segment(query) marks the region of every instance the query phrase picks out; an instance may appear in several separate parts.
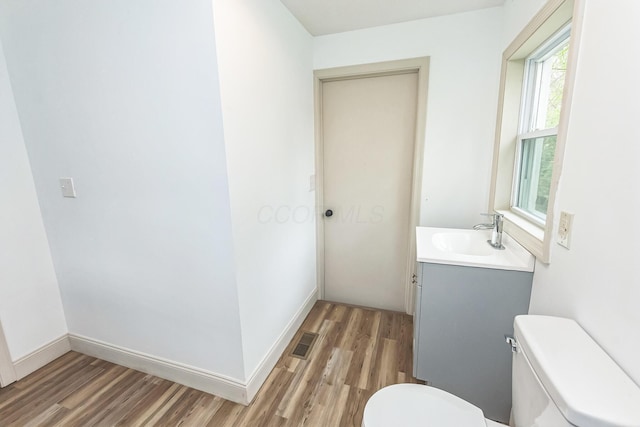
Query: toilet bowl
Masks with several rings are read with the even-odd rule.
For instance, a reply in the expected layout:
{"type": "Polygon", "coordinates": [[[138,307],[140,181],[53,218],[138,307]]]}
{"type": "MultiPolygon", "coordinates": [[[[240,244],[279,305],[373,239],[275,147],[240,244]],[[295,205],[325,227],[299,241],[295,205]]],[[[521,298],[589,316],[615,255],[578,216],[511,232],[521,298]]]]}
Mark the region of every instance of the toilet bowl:
{"type": "MultiPolygon", "coordinates": [[[[640,388],[574,320],[546,316],[526,315],[516,317],[514,325],[516,345],[516,351],[513,356],[512,395],[512,423],[517,427],[640,427],[640,388]]],[[[374,393],[365,406],[362,427],[417,426],[462,427],[496,427],[504,425],[485,418],[481,409],[468,402],[445,391],[429,386],[417,384],[396,384],[384,388],[374,393]]]]}
{"type": "Polygon", "coordinates": [[[364,411],[362,427],[373,427],[392,426],[415,427],[433,426],[444,427],[495,427],[504,425],[485,419],[482,411],[477,407],[449,393],[439,389],[419,384],[396,384],[384,388],[376,392],[369,400],[364,411]]]}

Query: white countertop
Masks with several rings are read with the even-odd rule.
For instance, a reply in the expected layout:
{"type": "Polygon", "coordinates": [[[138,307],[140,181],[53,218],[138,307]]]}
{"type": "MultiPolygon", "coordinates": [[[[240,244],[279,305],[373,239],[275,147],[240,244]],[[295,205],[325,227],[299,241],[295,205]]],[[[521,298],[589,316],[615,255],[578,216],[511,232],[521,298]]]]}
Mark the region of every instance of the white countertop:
{"type": "Polygon", "coordinates": [[[491,230],[478,230],[425,227],[416,227],[417,262],[421,262],[496,269],[533,272],[535,264],[535,257],[531,254],[507,234],[503,232],[503,240],[504,250],[493,249],[486,241],[491,238],[491,230]]]}

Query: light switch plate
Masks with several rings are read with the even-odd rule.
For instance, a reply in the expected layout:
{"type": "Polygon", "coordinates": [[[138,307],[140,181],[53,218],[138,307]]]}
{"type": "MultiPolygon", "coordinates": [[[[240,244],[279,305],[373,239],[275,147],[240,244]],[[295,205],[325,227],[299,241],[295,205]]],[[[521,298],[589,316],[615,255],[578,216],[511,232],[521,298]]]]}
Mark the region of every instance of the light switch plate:
{"type": "Polygon", "coordinates": [[[309,191],[315,191],[315,174],[311,174],[309,180],[309,191]]]}
{"type": "Polygon", "coordinates": [[[558,238],[557,243],[565,248],[569,249],[570,245],[570,240],[574,215],[574,214],[562,211],[560,215],[560,218],[558,230],[558,238]]]}
{"type": "Polygon", "coordinates": [[[76,194],[73,182],[73,179],[68,177],[64,177],[59,179],[60,185],[62,192],[63,197],[74,198],[76,197],[76,194]]]}

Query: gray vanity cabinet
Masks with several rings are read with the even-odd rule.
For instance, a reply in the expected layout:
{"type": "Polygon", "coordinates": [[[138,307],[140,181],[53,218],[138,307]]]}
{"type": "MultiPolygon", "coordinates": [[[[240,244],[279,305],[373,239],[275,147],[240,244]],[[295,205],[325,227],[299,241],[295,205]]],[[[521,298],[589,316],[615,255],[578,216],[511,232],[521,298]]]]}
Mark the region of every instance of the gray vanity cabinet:
{"type": "Polygon", "coordinates": [[[431,385],[449,392],[481,408],[487,418],[508,423],[511,405],[511,350],[504,337],[513,334],[514,316],[528,313],[533,273],[529,272],[482,268],[419,262],[418,267],[418,285],[416,297],[414,356],[414,375],[431,385]]]}

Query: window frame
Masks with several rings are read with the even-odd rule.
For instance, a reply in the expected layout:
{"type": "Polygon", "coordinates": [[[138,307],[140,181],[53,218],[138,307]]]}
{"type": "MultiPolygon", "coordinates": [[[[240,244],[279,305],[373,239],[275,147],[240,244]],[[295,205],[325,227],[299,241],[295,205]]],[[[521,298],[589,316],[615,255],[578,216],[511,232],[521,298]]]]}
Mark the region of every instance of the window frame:
{"type": "Polygon", "coordinates": [[[488,209],[504,214],[505,220],[504,230],[543,263],[550,263],[550,248],[553,235],[555,199],[561,172],[573,89],[585,0],[549,0],[507,48],[503,54],[496,133],[492,171],[492,177],[488,209]],[[545,223],[523,214],[512,208],[513,190],[518,174],[518,160],[521,137],[530,138],[541,133],[533,132],[526,134],[521,132],[523,100],[526,60],[534,53],[541,52],[547,42],[551,41],[556,34],[561,34],[563,29],[570,30],[570,39],[564,88],[559,123],[557,128],[555,153],[545,223]]]}
{"type": "Polygon", "coordinates": [[[524,71],[516,148],[516,153],[514,157],[514,169],[511,196],[510,210],[525,219],[540,227],[545,227],[547,216],[546,211],[540,216],[523,208],[520,203],[520,197],[522,192],[521,183],[521,175],[523,171],[523,154],[525,141],[555,136],[557,142],[558,126],[547,128],[538,128],[535,124],[538,120],[537,114],[538,108],[536,107],[540,101],[540,89],[539,74],[540,64],[551,57],[565,46],[571,42],[571,21],[562,27],[527,56],[524,61],[524,71]]]}
{"type": "Polygon", "coordinates": [[[525,58],[525,66],[522,90],[522,101],[518,131],[520,135],[536,132],[538,130],[533,123],[534,119],[533,112],[533,102],[529,102],[532,97],[537,98],[534,94],[537,86],[535,83],[537,69],[536,65],[552,56],[558,48],[571,40],[571,31],[572,23],[570,21],[561,28],[525,58]]]}

